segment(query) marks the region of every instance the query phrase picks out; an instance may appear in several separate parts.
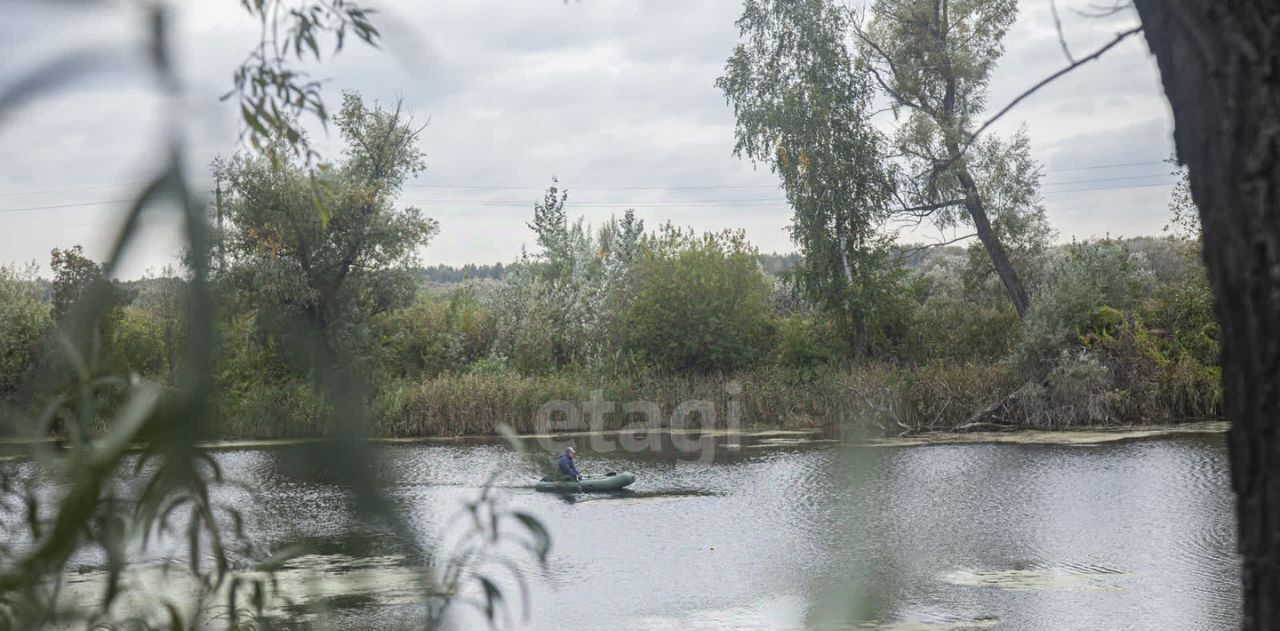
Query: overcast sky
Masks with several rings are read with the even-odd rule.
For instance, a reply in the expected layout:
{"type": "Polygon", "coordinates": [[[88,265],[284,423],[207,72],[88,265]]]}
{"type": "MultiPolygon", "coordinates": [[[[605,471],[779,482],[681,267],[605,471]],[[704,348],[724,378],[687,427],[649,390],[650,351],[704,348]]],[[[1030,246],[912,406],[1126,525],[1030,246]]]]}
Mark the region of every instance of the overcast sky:
{"type": "MultiPolygon", "coordinates": [[[[632,206],[651,226],[667,220],[699,229],[742,228],[762,251],[791,251],[786,229],[790,213],[771,173],[731,156],[734,116],[713,83],[736,41],[740,0],[525,0],[453,2],[405,1],[376,3],[387,42],[382,52],[354,46],[316,72],[328,80],[326,96],[335,105],[343,88],[385,103],[400,98],[419,121],[431,121],[421,138],[429,169],[406,189],[401,199],[441,221],[441,235],[421,256],[426,263],[510,262],[533,238],[525,223],[553,174],[570,192],[570,211],[595,223],[632,206]]],[[[206,165],[213,156],[237,150],[235,107],[216,98],[230,87],[231,72],[256,40],[256,24],[231,0],[174,3],[179,9],[178,47],[189,96],[180,104],[160,100],[137,63],[142,23],[133,1],[90,11],[57,3],[0,0],[7,16],[0,28],[0,93],[23,73],[75,46],[103,45],[135,59],[117,70],[0,115],[0,261],[47,263],[49,249],[81,243],[95,256],[103,256],[122,203],[151,168],[168,121],[181,121],[200,186],[211,187],[206,165]]],[[[1044,202],[1060,240],[1159,233],[1166,220],[1170,184],[1171,121],[1152,58],[1138,36],[1023,102],[994,129],[1001,135],[1027,125],[1036,157],[1045,165],[1044,202]]],[[[1025,0],[990,91],[993,110],[1066,63],[1046,0],[1025,0]]],[[[1137,21],[1131,14],[1088,20],[1071,13],[1089,1],[1058,0],[1072,52],[1080,57],[1137,21]]],[[[162,213],[152,221],[121,275],[132,277],[175,261],[178,235],[162,213]]],[[[314,131],[324,154],[337,154],[336,139],[314,131]]]]}

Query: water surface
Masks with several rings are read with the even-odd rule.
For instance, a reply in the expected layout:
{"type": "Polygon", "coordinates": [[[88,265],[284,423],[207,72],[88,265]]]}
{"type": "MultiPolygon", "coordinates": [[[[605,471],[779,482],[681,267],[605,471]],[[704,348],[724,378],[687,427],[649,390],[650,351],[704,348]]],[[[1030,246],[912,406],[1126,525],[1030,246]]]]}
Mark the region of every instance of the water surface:
{"type": "MultiPolygon", "coordinates": [[[[518,626],[537,629],[772,628],[997,629],[1229,629],[1238,625],[1238,564],[1234,552],[1234,518],[1222,435],[1186,435],[1094,445],[955,444],[867,449],[824,443],[749,446],[736,451],[719,450],[713,462],[691,462],[671,452],[592,454],[580,440],[580,466],[584,471],[627,470],[639,476],[631,494],[559,496],[524,488],[536,475],[505,447],[495,444],[416,444],[385,446],[383,467],[422,544],[440,549],[446,523],[496,469],[505,504],[538,515],[555,538],[545,570],[524,554],[511,557],[530,584],[530,617],[518,626]]],[[[224,470],[256,487],[261,497],[251,519],[252,536],[271,545],[305,540],[318,548],[320,562],[366,572],[375,579],[347,594],[324,594],[343,628],[406,628],[421,610],[413,603],[395,539],[352,515],[342,489],[325,481],[322,461],[298,466],[286,448],[218,451],[224,470]]],[[[454,625],[465,629],[477,622],[474,612],[460,609],[454,625]]]]}

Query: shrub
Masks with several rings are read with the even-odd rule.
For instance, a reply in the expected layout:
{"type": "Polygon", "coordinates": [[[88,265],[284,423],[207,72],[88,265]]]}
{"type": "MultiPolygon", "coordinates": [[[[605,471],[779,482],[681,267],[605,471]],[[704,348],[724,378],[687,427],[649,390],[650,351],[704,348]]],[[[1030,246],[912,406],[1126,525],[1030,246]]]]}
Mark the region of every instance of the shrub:
{"type": "Polygon", "coordinates": [[[944,296],[932,296],[916,309],[911,327],[910,355],[921,361],[993,361],[1006,356],[1016,347],[1021,332],[1017,315],[1007,300],[989,306],[944,296]]]}
{"type": "Polygon", "coordinates": [[[1159,337],[1160,344],[1173,359],[1182,356],[1206,366],[1218,365],[1220,351],[1219,340],[1219,327],[1213,308],[1212,294],[1203,266],[1197,265],[1187,269],[1179,279],[1159,286],[1141,306],[1142,317],[1159,337]]]}
{"type": "Polygon", "coordinates": [[[1048,364],[1061,357],[1061,352],[1078,344],[1084,331],[1103,306],[1126,310],[1134,306],[1138,281],[1129,253],[1123,243],[1110,240],[1072,244],[1049,286],[1035,300],[1023,323],[1023,336],[1014,360],[1023,368],[1031,372],[1043,372],[1048,364]]]}
{"type": "Polygon", "coordinates": [[[158,377],[163,375],[167,369],[166,360],[167,356],[164,329],[158,318],[137,308],[128,307],[123,309],[122,316],[112,330],[113,338],[110,345],[110,358],[122,372],[131,372],[150,377],[158,377]]]}
{"type": "Polygon", "coordinates": [[[833,360],[833,356],[829,331],[820,321],[801,316],[789,316],[780,319],[778,325],[778,364],[784,368],[796,371],[811,371],[828,364],[833,360]]]}
{"type": "Polygon", "coordinates": [[[494,319],[470,287],[462,287],[442,296],[421,295],[413,304],[380,317],[376,324],[381,347],[381,361],[384,373],[397,378],[431,377],[446,372],[465,371],[472,362],[490,353],[495,335],[494,319]]]}
{"type": "Polygon", "coordinates": [[[472,362],[468,369],[468,373],[474,375],[499,375],[511,373],[511,368],[506,357],[495,353],[472,362]]]}
{"type": "Polygon", "coordinates": [[[1085,346],[1105,359],[1112,372],[1112,384],[1119,396],[1115,406],[1117,417],[1134,420],[1213,417],[1221,412],[1220,373],[1215,366],[1200,363],[1186,353],[1179,353],[1171,358],[1165,349],[1166,345],[1147,328],[1136,314],[1129,314],[1117,323],[1089,334],[1084,339],[1085,346]]]}
{"type": "Polygon", "coordinates": [[[1023,425],[1038,428],[1064,428],[1076,425],[1090,425],[1112,421],[1116,415],[1115,409],[1124,394],[1115,389],[1109,366],[1099,356],[1084,349],[1062,350],[1056,361],[1052,362],[1043,381],[1029,383],[1014,393],[1015,408],[1023,425]]]}
{"type": "Polygon", "coordinates": [[[527,374],[551,372],[571,365],[598,367],[616,358],[618,345],[612,335],[618,313],[628,298],[624,281],[643,241],[643,224],[630,209],[620,217],[612,217],[595,231],[581,219],[569,224],[563,209],[567,196],[552,185],[542,203],[536,205],[533,227],[542,251],[534,256],[525,255],[509,268],[508,281],[492,297],[491,305],[497,321],[497,343],[494,350],[509,357],[515,367],[527,374]]]}
{"type": "Polygon", "coordinates": [[[557,311],[561,308],[549,284],[536,276],[526,266],[512,265],[513,271],[506,284],[491,296],[489,307],[495,315],[495,342],[493,350],[508,357],[512,366],[523,374],[538,374],[552,371],[561,366],[562,358],[580,355],[575,343],[582,343],[583,336],[567,335],[568,331],[557,324],[557,311]]]}
{"type": "Polygon", "coordinates": [[[630,295],[619,322],[618,336],[623,340],[624,349],[656,367],[667,370],[730,371],[749,366],[760,359],[769,330],[770,281],[759,268],[756,251],[748,245],[741,232],[709,233],[699,236],[667,225],[647,240],[627,279],[630,295]]]}
{"type": "Polygon", "coordinates": [[[9,266],[0,266],[0,400],[12,396],[35,363],[36,356],[52,324],[49,307],[40,301],[40,292],[35,280],[34,267],[22,270],[9,266]]]}

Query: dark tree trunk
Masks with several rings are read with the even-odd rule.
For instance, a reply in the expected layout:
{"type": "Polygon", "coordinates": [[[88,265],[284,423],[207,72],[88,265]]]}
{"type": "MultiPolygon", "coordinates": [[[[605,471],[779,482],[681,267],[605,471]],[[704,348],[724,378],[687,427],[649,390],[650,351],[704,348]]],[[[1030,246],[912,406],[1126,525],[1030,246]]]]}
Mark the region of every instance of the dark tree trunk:
{"type": "Polygon", "coordinates": [[[994,266],[996,273],[1006,290],[1020,318],[1024,317],[1030,306],[1030,299],[1022,283],[1005,250],[993,231],[978,189],[976,183],[966,168],[961,167],[957,175],[958,181],[965,194],[965,207],[975,227],[978,237],[994,266]]]}
{"type": "Polygon", "coordinates": [[[1239,548],[1243,561],[1244,629],[1280,629],[1280,440],[1276,425],[1280,420],[1280,2],[1270,0],[1135,0],[1150,47],[1156,57],[1175,120],[1175,140],[1180,161],[1188,167],[1192,192],[1202,220],[1205,258],[1214,292],[1216,313],[1221,324],[1223,373],[1227,412],[1230,420],[1229,451],[1239,526],[1239,548]]]}

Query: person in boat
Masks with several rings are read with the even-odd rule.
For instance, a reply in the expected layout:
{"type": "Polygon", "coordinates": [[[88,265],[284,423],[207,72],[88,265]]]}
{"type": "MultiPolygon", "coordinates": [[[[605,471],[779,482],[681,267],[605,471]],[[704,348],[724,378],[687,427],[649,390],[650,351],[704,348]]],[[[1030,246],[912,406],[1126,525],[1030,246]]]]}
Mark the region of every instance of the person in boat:
{"type": "Polygon", "coordinates": [[[583,478],[576,468],[574,460],[576,455],[575,449],[571,446],[560,454],[558,461],[558,469],[563,480],[580,480],[583,478]]]}

